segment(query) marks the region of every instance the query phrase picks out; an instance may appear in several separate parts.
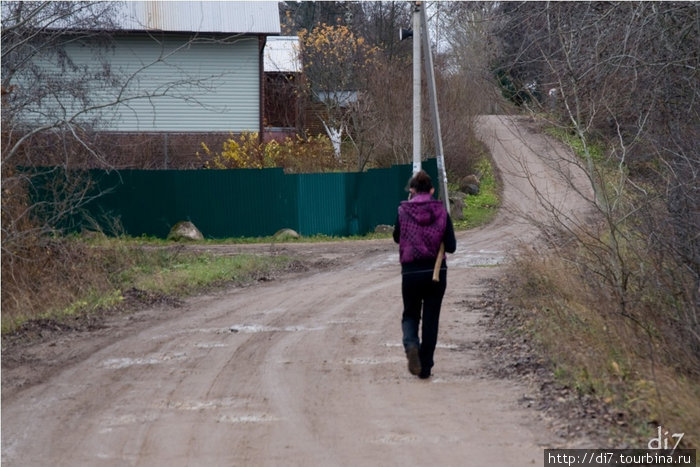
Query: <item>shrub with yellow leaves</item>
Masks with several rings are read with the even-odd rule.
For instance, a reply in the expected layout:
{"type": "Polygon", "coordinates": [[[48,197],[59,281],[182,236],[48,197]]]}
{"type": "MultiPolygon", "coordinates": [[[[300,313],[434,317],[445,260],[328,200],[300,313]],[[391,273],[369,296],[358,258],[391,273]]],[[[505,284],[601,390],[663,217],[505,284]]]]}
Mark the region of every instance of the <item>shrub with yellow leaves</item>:
{"type": "Polygon", "coordinates": [[[357,37],[347,26],[339,25],[334,26],[321,23],[310,31],[303,29],[298,33],[301,49],[301,55],[305,74],[310,81],[312,86],[324,90],[346,90],[363,88],[367,73],[376,59],[378,48],[370,46],[363,37],[357,37]]]}
{"type": "Polygon", "coordinates": [[[277,167],[284,168],[286,172],[297,173],[320,172],[338,170],[343,168],[343,163],[335,158],[332,145],[328,137],[322,135],[307,137],[298,136],[285,138],[282,142],[272,141],[260,144],[257,132],[244,132],[238,135],[232,135],[223,143],[221,152],[212,151],[205,143],[201,143],[203,153],[197,152],[197,157],[205,160],[204,167],[211,169],[257,169],[277,167]]]}

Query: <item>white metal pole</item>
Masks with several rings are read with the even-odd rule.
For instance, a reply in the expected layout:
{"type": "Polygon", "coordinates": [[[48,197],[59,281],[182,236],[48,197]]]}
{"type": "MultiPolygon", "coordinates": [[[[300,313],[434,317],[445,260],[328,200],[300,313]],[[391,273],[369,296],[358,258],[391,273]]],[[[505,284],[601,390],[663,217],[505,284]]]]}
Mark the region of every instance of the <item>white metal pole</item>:
{"type": "Polygon", "coordinates": [[[438,169],[438,175],[440,178],[440,188],[443,201],[448,212],[450,208],[447,187],[447,178],[444,159],[444,155],[438,106],[436,92],[435,76],[429,38],[429,33],[426,16],[425,8],[422,8],[420,12],[422,28],[424,28],[423,35],[423,46],[425,50],[425,60],[426,74],[433,127],[434,139],[438,169]]]}
{"type": "Polygon", "coordinates": [[[415,2],[413,17],[413,173],[414,175],[421,170],[421,76],[421,36],[420,32],[421,28],[420,14],[421,2],[415,2]]]}

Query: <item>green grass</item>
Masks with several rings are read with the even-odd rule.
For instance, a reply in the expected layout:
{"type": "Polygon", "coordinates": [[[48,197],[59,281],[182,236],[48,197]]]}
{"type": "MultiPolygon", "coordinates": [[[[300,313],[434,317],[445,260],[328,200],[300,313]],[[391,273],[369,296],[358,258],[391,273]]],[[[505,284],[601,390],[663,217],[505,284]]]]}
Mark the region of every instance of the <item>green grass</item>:
{"type": "Polygon", "coordinates": [[[124,300],[124,291],[135,289],[149,295],[161,295],[175,297],[186,297],[208,289],[226,284],[243,284],[287,270],[294,261],[290,256],[250,255],[219,256],[209,253],[186,252],[179,248],[166,247],[167,243],[155,239],[99,238],[82,239],[75,236],[63,240],[65,249],[80,253],[71,255],[70,270],[81,272],[77,275],[52,272],[45,280],[51,284],[31,291],[26,288],[15,289],[13,298],[18,297],[23,306],[15,308],[7,306],[2,308],[2,334],[11,333],[26,322],[37,319],[65,320],[87,316],[118,305],[124,300]]]}
{"type": "Polygon", "coordinates": [[[261,256],[251,255],[217,256],[206,254],[188,255],[168,264],[157,267],[139,267],[134,269],[130,278],[124,284],[138,289],[157,292],[169,295],[186,296],[204,288],[219,284],[232,282],[243,283],[251,281],[259,277],[263,277],[288,266],[291,258],[280,256],[261,256]]]}
{"type": "MultiPolygon", "coordinates": [[[[206,238],[200,241],[190,242],[187,244],[209,245],[269,244],[288,243],[315,243],[333,241],[351,241],[387,238],[392,234],[384,234],[371,232],[363,235],[337,236],[322,234],[307,236],[301,236],[298,238],[277,238],[273,236],[241,237],[213,238],[206,238]]],[[[153,236],[144,236],[137,237],[123,236],[117,238],[101,236],[96,236],[88,241],[95,246],[106,245],[110,245],[113,241],[117,240],[121,243],[128,246],[141,246],[170,247],[179,245],[179,243],[153,236]]],[[[81,238],[78,234],[75,238],[81,238]]]]}
{"type": "Polygon", "coordinates": [[[544,129],[545,133],[557,139],[572,148],[575,154],[582,159],[586,160],[586,149],[595,163],[601,163],[605,161],[605,149],[602,144],[586,139],[586,146],[584,146],[583,141],[577,135],[566,129],[559,127],[555,127],[549,126],[544,129]]]}
{"type": "MultiPolygon", "coordinates": [[[[491,221],[496,214],[501,203],[498,183],[489,160],[484,157],[477,165],[477,169],[482,173],[479,194],[468,196],[465,200],[466,205],[463,211],[464,219],[460,220],[454,221],[454,226],[456,230],[462,230],[479,227],[486,224],[491,221]]],[[[451,190],[457,190],[456,185],[451,190]]]]}

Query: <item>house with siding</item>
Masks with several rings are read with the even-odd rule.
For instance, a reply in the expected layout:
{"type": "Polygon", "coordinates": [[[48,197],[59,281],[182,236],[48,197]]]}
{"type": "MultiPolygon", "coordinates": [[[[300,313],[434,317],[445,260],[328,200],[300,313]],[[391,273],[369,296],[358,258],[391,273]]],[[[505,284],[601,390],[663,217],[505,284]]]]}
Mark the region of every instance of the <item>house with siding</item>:
{"type": "Polygon", "coordinates": [[[262,140],[264,128],[264,53],[267,37],[281,34],[277,1],[129,1],[118,3],[115,16],[116,26],[109,45],[101,50],[99,61],[94,55],[95,48],[78,41],[66,45],[66,52],[74,62],[88,66],[108,67],[115,83],[92,89],[98,99],[110,104],[85,116],[93,121],[97,115],[101,123],[98,129],[106,146],[120,149],[117,167],[156,168],[184,168],[201,166],[195,155],[203,142],[213,149],[220,149],[222,141],[233,133],[258,132],[262,140]]]}

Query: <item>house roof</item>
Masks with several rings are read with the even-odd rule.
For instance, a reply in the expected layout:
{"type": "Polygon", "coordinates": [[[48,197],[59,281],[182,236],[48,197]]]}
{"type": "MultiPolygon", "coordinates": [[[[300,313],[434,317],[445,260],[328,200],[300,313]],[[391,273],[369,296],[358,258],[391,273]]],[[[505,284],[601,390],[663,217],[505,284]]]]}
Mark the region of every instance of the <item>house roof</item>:
{"type": "Polygon", "coordinates": [[[297,36],[281,36],[277,37],[268,37],[266,42],[264,56],[264,72],[272,72],[297,73],[302,71],[302,67],[299,55],[299,40],[297,36]]]}
{"type": "Polygon", "coordinates": [[[213,33],[281,34],[278,2],[274,1],[164,1],[152,0],[150,1],[132,1],[120,2],[118,7],[117,22],[119,28],[124,30],[213,33]]]}

